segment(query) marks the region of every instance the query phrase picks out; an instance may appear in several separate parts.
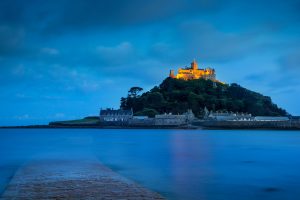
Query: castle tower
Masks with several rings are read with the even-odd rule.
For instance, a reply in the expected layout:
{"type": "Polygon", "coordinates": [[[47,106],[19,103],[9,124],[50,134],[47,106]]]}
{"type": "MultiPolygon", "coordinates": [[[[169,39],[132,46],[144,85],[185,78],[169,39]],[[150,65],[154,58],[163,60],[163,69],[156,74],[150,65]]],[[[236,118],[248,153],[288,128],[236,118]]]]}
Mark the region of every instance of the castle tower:
{"type": "Polygon", "coordinates": [[[193,70],[197,70],[198,69],[198,65],[195,59],[194,59],[192,63],[191,62],[191,67],[193,70]]]}
{"type": "Polygon", "coordinates": [[[170,72],[169,77],[174,78],[175,78],[174,70],[170,70],[170,72]]]}

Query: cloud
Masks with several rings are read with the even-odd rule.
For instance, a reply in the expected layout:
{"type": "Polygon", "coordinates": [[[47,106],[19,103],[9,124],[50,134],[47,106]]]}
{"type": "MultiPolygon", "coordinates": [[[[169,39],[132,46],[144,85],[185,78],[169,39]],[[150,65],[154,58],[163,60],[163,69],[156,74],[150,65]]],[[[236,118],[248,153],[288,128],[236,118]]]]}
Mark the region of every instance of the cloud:
{"type": "Polygon", "coordinates": [[[55,113],[54,118],[61,119],[65,117],[65,114],[63,113],[55,113]]]}
{"type": "Polygon", "coordinates": [[[60,52],[56,49],[54,48],[50,48],[44,47],[46,48],[42,48],[41,51],[43,53],[50,55],[58,55],[59,53],[60,52]]]}
{"type": "Polygon", "coordinates": [[[157,42],[155,43],[149,47],[149,51],[147,53],[147,57],[163,62],[166,62],[170,64],[168,65],[175,65],[183,61],[184,53],[184,49],[183,49],[177,45],[171,42],[157,42]]]}
{"type": "Polygon", "coordinates": [[[245,80],[250,81],[256,82],[260,82],[264,81],[266,77],[264,73],[261,73],[257,74],[250,74],[245,77],[245,80]]]}
{"type": "Polygon", "coordinates": [[[246,56],[256,47],[257,43],[256,39],[256,35],[250,32],[243,32],[245,33],[237,32],[231,32],[219,30],[214,26],[210,24],[200,21],[193,21],[189,22],[185,22],[178,27],[178,34],[185,47],[184,51],[187,56],[204,59],[206,61],[211,61],[224,62],[228,61],[246,56]]]}
{"type": "MultiPolygon", "coordinates": [[[[19,24],[19,22],[23,20],[23,18],[25,2],[17,0],[12,0],[10,1],[0,1],[1,12],[0,13],[0,23],[3,24],[11,24],[16,25],[14,24],[19,24]]],[[[30,3],[30,0],[27,2],[30,3]]]]}
{"type": "Polygon", "coordinates": [[[115,46],[98,46],[97,49],[97,54],[99,57],[99,61],[104,64],[107,65],[117,65],[123,63],[127,63],[133,60],[135,55],[134,49],[131,43],[127,42],[123,42],[115,46]]]}
{"type": "Polygon", "coordinates": [[[94,27],[110,29],[110,28],[117,29],[124,27],[139,25],[143,25],[147,23],[160,22],[158,21],[169,19],[178,15],[191,15],[195,12],[200,12],[204,13],[211,12],[216,12],[223,3],[221,0],[188,0],[190,1],[182,0],[166,0],[162,1],[158,0],[147,1],[133,0],[124,1],[114,0],[104,0],[100,1],[94,0],[67,0],[59,4],[55,4],[48,6],[51,10],[55,9],[56,15],[48,22],[46,30],[49,32],[59,32],[60,27],[64,27],[64,29],[79,30],[82,28],[89,28],[94,27]],[[63,3],[63,7],[69,9],[60,9],[63,3]]]}
{"type": "Polygon", "coordinates": [[[24,76],[26,72],[26,68],[25,70],[24,65],[20,64],[18,65],[14,68],[12,70],[12,74],[18,77],[24,76]]]}
{"type": "Polygon", "coordinates": [[[75,31],[85,32],[91,30],[100,29],[103,31],[118,30],[134,26],[143,26],[146,24],[151,24],[173,19],[179,16],[184,18],[198,14],[217,13],[225,4],[225,0],[166,0],[162,1],[158,0],[147,1],[133,0],[122,1],[116,0],[63,0],[43,1],[29,0],[25,1],[17,0],[5,0],[0,2],[1,11],[0,16],[0,22],[18,27],[25,27],[29,31],[49,37],[49,35],[60,35],[75,31]]]}
{"type": "Polygon", "coordinates": [[[21,29],[16,28],[8,26],[1,26],[0,24],[0,56],[15,54],[20,52],[22,47],[24,36],[24,31],[21,29]]]}
{"type": "Polygon", "coordinates": [[[281,66],[281,70],[285,71],[286,72],[288,71],[294,73],[292,72],[297,72],[299,76],[300,70],[300,51],[298,50],[297,50],[289,53],[279,59],[279,62],[281,66]]]}
{"type": "Polygon", "coordinates": [[[22,115],[16,116],[14,117],[18,120],[27,120],[31,117],[30,116],[29,114],[26,114],[22,115]]]}

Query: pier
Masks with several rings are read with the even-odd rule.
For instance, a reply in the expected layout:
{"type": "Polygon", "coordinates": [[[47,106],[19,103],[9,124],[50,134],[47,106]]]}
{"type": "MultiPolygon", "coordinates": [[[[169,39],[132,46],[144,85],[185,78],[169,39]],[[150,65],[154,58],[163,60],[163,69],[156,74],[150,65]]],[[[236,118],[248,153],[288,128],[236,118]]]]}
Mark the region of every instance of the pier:
{"type": "Polygon", "coordinates": [[[96,160],[88,160],[84,161],[78,160],[47,160],[43,161],[32,161],[19,168],[13,177],[2,195],[1,200],[18,200],[31,199],[35,200],[42,199],[99,199],[104,200],[125,199],[138,200],[136,199],[152,200],[156,199],[159,200],[164,199],[162,196],[155,192],[151,191],[132,181],[116,173],[96,160]]]}

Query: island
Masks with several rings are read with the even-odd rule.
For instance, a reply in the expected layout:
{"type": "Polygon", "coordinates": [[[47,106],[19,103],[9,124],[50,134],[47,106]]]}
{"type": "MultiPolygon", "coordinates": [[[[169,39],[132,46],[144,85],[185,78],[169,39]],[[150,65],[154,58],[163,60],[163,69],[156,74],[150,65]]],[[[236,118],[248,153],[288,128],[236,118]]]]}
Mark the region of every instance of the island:
{"type": "Polygon", "coordinates": [[[122,97],[120,103],[120,109],[109,108],[105,109],[100,109],[99,116],[92,116],[77,120],[50,122],[47,127],[59,128],[66,127],[89,128],[173,128],[196,129],[293,129],[300,129],[300,117],[290,115],[287,111],[277,106],[269,97],[247,89],[235,83],[229,84],[223,82],[217,79],[215,69],[211,68],[199,68],[197,62],[194,60],[189,67],[179,68],[177,75],[174,70],[170,70],[169,76],[159,85],[154,87],[149,91],[143,92],[143,88],[136,86],[130,88],[127,97],[122,97]]]}
{"type": "MultiPolygon", "coordinates": [[[[46,125],[13,126],[13,128],[112,128],[116,129],[133,128],[137,128],[160,129],[164,128],[179,129],[273,129],[296,130],[300,130],[300,117],[291,115],[285,110],[279,107],[272,101],[271,97],[255,92],[243,87],[236,83],[228,84],[217,79],[216,73],[215,69],[209,67],[203,68],[198,68],[198,64],[195,59],[189,67],[179,68],[176,74],[174,70],[170,70],[169,76],[162,81],[162,83],[154,87],[148,91],[143,92],[143,88],[136,86],[130,88],[126,97],[121,97],[119,109],[108,108],[104,109],[101,108],[98,116],[90,116],[80,119],[61,121],[54,121],[46,125]]],[[[12,126],[5,126],[0,128],[12,128],[12,126]]]]}

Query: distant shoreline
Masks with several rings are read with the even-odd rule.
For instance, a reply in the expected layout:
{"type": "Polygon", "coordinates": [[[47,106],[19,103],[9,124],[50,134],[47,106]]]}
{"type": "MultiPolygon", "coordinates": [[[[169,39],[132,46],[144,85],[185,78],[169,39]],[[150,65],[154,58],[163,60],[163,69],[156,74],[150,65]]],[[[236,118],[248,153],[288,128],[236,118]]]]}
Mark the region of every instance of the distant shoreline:
{"type": "Polygon", "coordinates": [[[0,129],[165,129],[186,130],[288,130],[295,131],[300,130],[300,128],[290,127],[267,127],[236,127],[232,127],[224,126],[226,127],[218,126],[220,127],[214,126],[209,127],[201,126],[110,126],[88,125],[66,125],[62,126],[44,125],[26,125],[24,126],[0,126],[0,129]]]}
{"type": "Polygon", "coordinates": [[[24,128],[29,129],[53,129],[67,129],[71,128],[78,129],[202,129],[202,127],[194,127],[196,126],[191,127],[183,126],[185,127],[177,126],[111,126],[83,125],[65,125],[61,126],[45,125],[28,125],[24,126],[0,126],[0,129],[20,128],[20,129],[24,128]]]}

